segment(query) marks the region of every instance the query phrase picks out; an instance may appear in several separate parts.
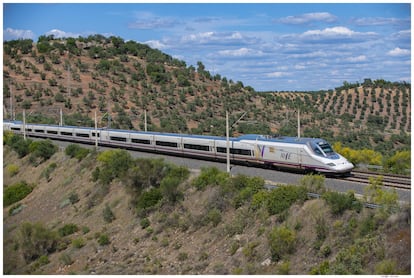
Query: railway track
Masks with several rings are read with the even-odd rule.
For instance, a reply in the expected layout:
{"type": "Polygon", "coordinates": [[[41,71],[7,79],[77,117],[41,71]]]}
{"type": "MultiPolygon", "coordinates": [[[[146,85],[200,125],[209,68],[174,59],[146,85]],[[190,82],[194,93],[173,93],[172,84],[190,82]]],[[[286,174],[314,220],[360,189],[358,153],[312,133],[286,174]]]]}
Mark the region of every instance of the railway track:
{"type": "Polygon", "coordinates": [[[348,177],[343,178],[343,179],[348,181],[355,182],[363,184],[369,184],[369,183],[370,178],[377,178],[381,176],[383,179],[383,184],[384,186],[394,188],[411,190],[411,178],[410,176],[406,176],[390,174],[382,174],[369,172],[357,171],[352,171],[351,175],[348,177]]]}

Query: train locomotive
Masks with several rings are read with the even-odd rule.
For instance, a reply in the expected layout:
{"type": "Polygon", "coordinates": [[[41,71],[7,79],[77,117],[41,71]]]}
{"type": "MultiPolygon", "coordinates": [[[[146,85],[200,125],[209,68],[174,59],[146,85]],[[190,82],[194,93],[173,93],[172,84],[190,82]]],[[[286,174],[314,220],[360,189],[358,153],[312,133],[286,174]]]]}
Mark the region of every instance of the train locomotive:
{"type": "MultiPolygon", "coordinates": [[[[148,132],[86,127],[50,125],[40,124],[24,124],[20,121],[3,121],[3,129],[33,137],[47,138],[75,142],[92,144],[96,143],[101,146],[108,146],[164,153],[172,155],[193,157],[212,160],[225,160],[227,153],[227,142],[226,137],[153,132],[148,132]]],[[[234,163],[245,163],[251,165],[259,165],[287,169],[297,169],[327,174],[341,175],[350,173],[355,166],[342,156],[334,152],[330,144],[323,139],[315,138],[277,137],[255,134],[248,134],[229,138],[229,144],[230,160],[234,163]]]]}

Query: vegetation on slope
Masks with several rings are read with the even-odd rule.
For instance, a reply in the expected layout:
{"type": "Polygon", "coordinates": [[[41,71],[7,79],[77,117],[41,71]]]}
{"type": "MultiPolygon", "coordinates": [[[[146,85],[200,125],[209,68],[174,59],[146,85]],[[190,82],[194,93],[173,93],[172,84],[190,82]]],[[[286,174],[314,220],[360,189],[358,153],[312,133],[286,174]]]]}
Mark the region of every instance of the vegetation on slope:
{"type": "Polygon", "coordinates": [[[214,168],[205,168],[198,173],[154,159],[134,158],[124,150],[112,150],[100,152],[88,152],[72,145],[42,161],[32,161],[29,154],[20,158],[9,145],[5,145],[5,166],[12,163],[21,169],[13,176],[5,171],[4,180],[5,191],[18,181],[29,180],[35,184],[33,191],[14,205],[5,207],[4,220],[4,252],[8,254],[4,259],[5,274],[242,274],[378,274],[385,275],[410,274],[410,208],[398,205],[395,193],[382,189],[380,180],[373,180],[364,195],[364,199],[382,204],[384,209],[373,210],[365,208],[352,192],[344,193],[331,192],[325,188],[323,175],[305,176],[299,185],[280,186],[272,191],[263,188],[264,179],[240,175],[232,177],[214,168]],[[323,195],[320,199],[310,199],[306,192],[317,192],[323,195]],[[56,164],[47,180],[42,173],[52,165],[56,164]],[[89,153],[78,157],[76,153],[89,153]]]}

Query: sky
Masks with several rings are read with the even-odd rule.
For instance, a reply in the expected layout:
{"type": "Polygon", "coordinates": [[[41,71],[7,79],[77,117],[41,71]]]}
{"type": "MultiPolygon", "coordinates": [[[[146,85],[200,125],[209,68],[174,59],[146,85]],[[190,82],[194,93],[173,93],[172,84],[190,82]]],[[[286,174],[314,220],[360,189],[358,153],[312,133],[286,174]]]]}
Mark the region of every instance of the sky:
{"type": "Polygon", "coordinates": [[[240,81],[246,86],[251,86],[257,91],[314,91],[331,89],[343,85],[344,81],[351,83],[363,82],[365,78],[411,82],[411,3],[341,3],[282,3],[278,2],[250,3],[130,3],[44,3],[3,3],[3,41],[18,39],[32,39],[36,42],[40,35],[53,35],[57,38],[64,37],[86,37],[90,35],[118,36],[126,41],[131,40],[148,45],[196,67],[199,60],[212,75],[219,74],[229,80],[240,81]]]}

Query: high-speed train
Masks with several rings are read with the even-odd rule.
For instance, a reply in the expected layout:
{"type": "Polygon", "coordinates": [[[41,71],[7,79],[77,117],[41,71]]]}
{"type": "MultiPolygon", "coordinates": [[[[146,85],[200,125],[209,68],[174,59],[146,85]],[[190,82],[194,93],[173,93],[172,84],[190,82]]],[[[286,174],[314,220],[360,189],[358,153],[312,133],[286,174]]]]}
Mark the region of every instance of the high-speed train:
{"type": "MultiPolygon", "coordinates": [[[[47,138],[76,142],[118,147],[170,154],[180,156],[185,156],[217,160],[225,160],[227,153],[227,142],[225,137],[152,132],[148,132],[99,128],[34,124],[25,124],[25,132],[27,136],[47,138]]],[[[251,134],[229,138],[230,161],[256,165],[273,166],[277,168],[288,168],[330,174],[348,174],[355,166],[345,158],[334,152],[330,144],[323,139],[313,138],[279,137],[275,137],[265,135],[251,134]]],[[[23,123],[19,121],[3,121],[3,130],[9,130],[16,133],[23,134],[23,123]]]]}

